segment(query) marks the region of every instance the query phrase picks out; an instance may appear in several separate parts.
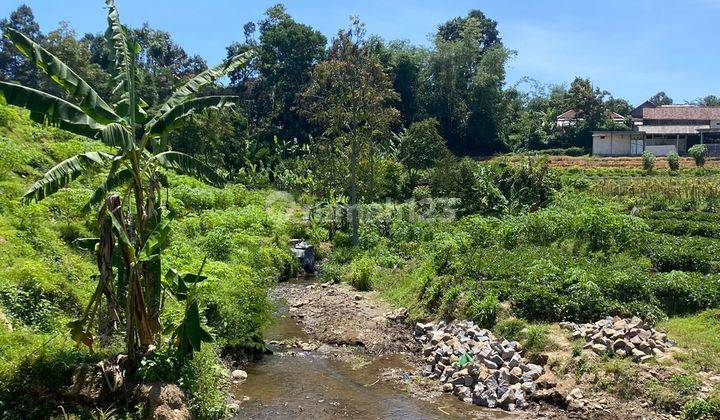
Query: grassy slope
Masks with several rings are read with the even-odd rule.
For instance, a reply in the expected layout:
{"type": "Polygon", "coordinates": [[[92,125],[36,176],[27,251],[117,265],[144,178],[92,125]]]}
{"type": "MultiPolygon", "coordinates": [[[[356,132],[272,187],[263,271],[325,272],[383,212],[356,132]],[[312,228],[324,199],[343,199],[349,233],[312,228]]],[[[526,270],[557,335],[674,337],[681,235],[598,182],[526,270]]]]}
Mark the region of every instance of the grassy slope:
{"type": "MultiPolygon", "coordinates": [[[[39,203],[24,205],[18,200],[31,183],[59,161],[81,152],[103,148],[101,144],[30,123],[25,113],[0,104],[0,413],[10,410],[29,416],[44,416],[57,409],[57,390],[68,382],[74,363],[94,360],[123,350],[119,339],[111,348],[92,355],[85,349],[75,349],[63,326],[80,313],[94,287],[91,276],[97,271],[91,254],[74,249],[70,244],[74,238],[93,236],[94,222],[92,214],[82,215],[79,210],[104,175],[100,172],[81,177],[68,188],[39,203]]],[[[261,330],[269,318],[269,307],[265,293],[266,286],[282,275],[289,275],[295,267],[286,246],[293,208],[288,197],[269,191],[250,191],[240,186],[231,186],[223,190],[211,188],[185,177],[170,176],[171,205],[177,215],[172,232],[172,244],[164,264],[184,272],[197,270],[204,256],[209,257],[204,273],[209,277],[201,288],[201,298],[207,307],[206,318],[217,339],[213,351],[209,348],[180,374],[190,395],[192,408],[201,417],[222,416],[225,409],[222,370],[214,353],[257,347],[261,330]]],[[[168,299],[162,320],[167,323],[178,321],[182,307],[168,299]]],[[[150,377],[178,379],[164,371],[148,369],[150,377]]]]}
{"type": "MultiPolygon", "coordinates": [[[[409,307],[412,317],[420,318],[444,316],[473,318],[489,327],[502,318],[495,328],[499,334],[521,339],[528,348],[538,351],[553,345],[547,339],[547,326],[536,322],[561,320],[592,321],[606,315],[638,315],[660,321],[670,314],[670,319],[660,324],[688,355],[678,357],[688,369],[686,374],[679,374],[666,384],[650,384],[647,389],[638,389],[634,364],[613,360],[593,367],[617,379],[618,387],[610,390],[623,398],[645,395],[663,409],[678,410],[698,396],[697,371],[712,375],[720,372],[716,358],[720,351],[720,335],[715,314],[720,303],[720,253],[714,251],[720,244],[715,230],[720,204],[715,172],[684,170],[677,176],[659,173],[647,176],[632,170],[556,170],[564,187],[547,209],[524,215],[496,218],[472,216],[456,221],[434,223],[400,216],[407,205],[391,206],[361,225],[360,250],[350,248],[343,233],[336,236],[334,253],[325,264],[327,279],[352,281],[370,276],[374,287],[393,305],[409,307]],[[620,184],[633,186],[625,189],[604,186],[610,177],[620,184]]],[[[596,385],[610,389],[610,384],[600,383],[596,385]]]]}

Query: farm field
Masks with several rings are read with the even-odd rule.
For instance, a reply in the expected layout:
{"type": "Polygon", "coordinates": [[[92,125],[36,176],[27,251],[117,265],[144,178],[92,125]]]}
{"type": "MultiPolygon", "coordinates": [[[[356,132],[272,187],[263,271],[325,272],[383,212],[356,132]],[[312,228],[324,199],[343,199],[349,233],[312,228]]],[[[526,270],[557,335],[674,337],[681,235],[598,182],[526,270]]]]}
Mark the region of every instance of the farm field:
{"type": "MultiPolygon", "coordinates": [[[[584,168],[591,169],[608,168],[631,169],[643,169],[643,158],[638,156],[632,157],[610,157],[588,156],[548,156],[549,163],[551,167],[560,168],[584,168]]],[[[680,157],[679,162],[682,169],[690,169],[695,167],[695,163],[692,157],[680,157]]],[[[720,159],[716,158],[708,158],[705,164],[706,168],[715,168],[720,167],[720,159]]],[[[668,169],[667,159],[658,156],[656,163],[656,169],[668,169]]]]}

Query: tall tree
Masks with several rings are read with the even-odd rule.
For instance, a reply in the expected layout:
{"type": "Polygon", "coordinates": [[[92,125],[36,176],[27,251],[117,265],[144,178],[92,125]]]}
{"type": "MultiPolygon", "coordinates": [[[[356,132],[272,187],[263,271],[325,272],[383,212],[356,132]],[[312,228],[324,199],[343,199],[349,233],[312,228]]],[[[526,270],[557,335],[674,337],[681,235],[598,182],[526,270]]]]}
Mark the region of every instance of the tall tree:
{"type": "Polygon", "coordinates": [[[501,109],[503,96],[502,89],[505,78],[505,64],[511,53],[503,47],[495,32],[495,23],[482,15],[471,12],[467,18],[455,19],[440,27],[434,41],[435,48],[431,55],[423,78],[426,82],[423,86],[423,101],[426,115],[436,118],[439,122],[442,133],[452,150],[463,153],[491,153],[504,147],[498,136],[501,109]]]}
{"type": "Polygon", "coordinates": [[[445,41],[458,41],[464,37],[466,29],[471,26],[478,30],[475,38],[476,46],[478,53],[481,54],[493,47],[501,44],[501,40],[497,26],[497,22],[491,19],[487,18],[483,12],[475,9],[470,11],[467,16],[454,18],[439,26],[437,36],[445,41]]]}
{"type": "Polygon", "coordinates": [[[389,73],[393,83],[393,88],[399,95],[399,99],[396,106],[401,113],[405,126],[421,118],[422,106],[420,102],[420,91],[423,81],[421,77],[423,72],[427,65],[428,58],[430,53],[427,49],[410,45],[404,41],[395,41],[389,43],[388,50],[390,54],[389,73]]]}
{"type": "Polygon", "coordinates": [[[667,95],[664,91],[660,91],[654,95],[648,101],[658,106],[665,105],[672,105],[673,103],[673,99],[667,95]]]}
{"type": "MultiPolygon", "coordinates": [[[[33,65],[20,57],[8,39],[3,38],[0,47],[0,79],[5,80],[13,80],[30,87],[39,87],[39,73],[33,65]]],[[[10,14],[9,19],[3,19],[0,23],[0,29],[4,32],[8,27],[21,32],[37,42],[41,42],[43,37],[39,25],[35,20],[34,15],[30,7],[24,4],[10,14]]]]}
{"type": "Polygon", "coordinates": [[[242,92],[252,89],[252,103],[248,104],[253,125],[261,133],[262,141],[271,141],[274,136],[289,139],[296,138],[306,142],[309,133],[307,120],[298,114],[295,103],[297,94],[302,91],[308,82],[311,70],[315,64],[324,58],[327,38],[318,31],[309,26],[296,22],[287,12],[283,5],[279,4],[267,9],[265,17],[256,24],[245,25],[245,44],[233,44],[228,50],[229,54],[251,49],[257,50],[257,58],[251,64],[251,68],[241,70],[231,75],[231,79],[236,87],[242,92]],[[259,33],[259,39],[254,39],[256,28],[259,33]]]}
{"type": "Polygon", "coordinates": [[[309,84],[301,96],[300,101],[303,112],[313,122],[322,127],[324,139],[338,145],[329,149],[348,153],[350,166],[348,186],[350,198],[351,221],[354,245],[358,240],[358,166],[360,157],[369,150],[372,159],[373,139],[384,136],[389,136],[390,125],[400,117],[397,109],[387,106],[388,102],[397,98],[391,83],[377,57],[368,50],[368,44],[365,39],[365,28],[355,17],[349,29],[340,31],[334,40],[327,60],[320,63],[314,68],[309,84]]]}
{"type": "Polygon", "coordinates": [[[695,101],[696,104],[706,106],[720,106],[720,98],[717,97],[719,96],[713,95],[709,95],[695,101]]]}
{"type": "Polygon", "coordinates": [[[616,113],[623,116],[628,117],[633,109],[632,105],[626,100],[612,97],[606,101],[605,106],[608,111],[616,113]]]}

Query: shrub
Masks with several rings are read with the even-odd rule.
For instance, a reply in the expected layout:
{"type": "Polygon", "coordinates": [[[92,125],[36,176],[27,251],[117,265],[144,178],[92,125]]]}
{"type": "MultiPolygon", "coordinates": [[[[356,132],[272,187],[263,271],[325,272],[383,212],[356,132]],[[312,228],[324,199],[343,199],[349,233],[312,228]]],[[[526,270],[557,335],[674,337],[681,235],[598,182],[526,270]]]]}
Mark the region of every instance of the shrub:
{"type": "Polygon", "coordinates": [[[550,287],[546,285],[534,284],[522,286],[517,290],[513,292],[511,299],[512,308],[516,314],[524,318],[536,320],[553,321],[560,319],[561,309],[561,296],[550,287]]]}
{"type": "Polygon", "coordinates": [[[654,168],[655,157],[654,154],[648,151],[644,151],[642,155],[643,163],[643,169],[648,172],[651,172],[654,168]]]}
{"type": "Polygon", "coordinates": [[[699,399],[693,400],[685,404],[682,411],[682,418],[685,420],[711,420],[720,418],[720,398],[716,397],[711,397],[706,400],[699,399]]]}
{"type": "Polygon", "coordinates": [[[662,309],[669,315],[677,315],[695,312],[701,310],[713,307],[720,302],[720,286],[715,278],[701,275],[676,271],[670,273],[658,275],[653,285],[653,291],[660,304],[662,309]]]}
{"type": "Polygon", "coordinates": [[[548,348],[551,344],[549,337],[549,331],[547,325],[531,325],[526,328],[524,340],[522,342],[524,352],[527,354],[537,353],[543,351],[548,348]]]}
{"type": "Polygon", "coordinates": [[[669,168],[671,172],[675,172],[679,170],[679,156],[677,152],[673,151],[672,151],[668,153],[667,157],[669,168]]]}
{"type": "Polygon", "coordinates": [[[587,154],[587,152],[584,148],[580,147],[570,147],[566,148],[554,148],[538,150],[533,150],[523,153],[529,155],[551,155],[558,156],[562,155],[569,156],[579,157],[587,154]]]}
{"type": "Polygon", "coordinates": [[[338,263],[330,261],[321,265],[320,272],[321,277],[324,282],[331,282],[335,284],[339,283],[342,278],[342,266],[338,263]]]}
{"type": "Polygon", "coordinates": [[[225,261],[229,260],[232,254],[233,250],[232,238],[231,234],[223,229],[215,229],[207,235],[203,244],[203,249],[209,258],[219,261],[225,261]]]}
{"type": "Polygon", "coordinates": [[[702,167],[705,163],[708,150],[706,145],[702,144],[696,144],[688,149],[688,154],[694,158],[697,167],[702,167]]]}
{"type": "Polygon", "coordinates": [[[577,283],[568,287],[568,294],[563,300],[562,310],[564,319],[569,319],[582,322],[591,322],[596,319],[601,315],[606,315],[608,308],[608,303],[598,285],[592,280],[581,278],[577,283]]]}
{"type": "Polygon", "coordinates": [[[517,341],[521,340],[523,332],[527,326],[527,323],[521,319],[515,318],[509,318],[497,323],[494,329],[495,334],[500,337],[504,338],[511,341],[517,341]]]}
{"type": "Polygon", "coordinates": [[[462,294],[462,289],[460,285],[454,285],[447,290],[443,295],[443,301],[441,311],[443,317],[448,318],[453,318],[455,315],[455,311],[459,299],[462,294]]]}
{"type": "Polygon", "coordinates": [[[374,260],[368,256],[363,256],[354,260],[350,264],[349,271],[346,277],[347,282],[355,289],[361,291],[367,291],[372,290],[372,286],[373,278],[376,274],[376,265],[374,260]]]}
{"type": "Polygon", "coordinates": [[[477,294],[473,293],[468,299],[466,312],[468,317],[480,326],[484,328],[492,328],[495,324],[498,310],[500,305],[497,296],[490,294],[485,294],[481,299],[477,294]]]}

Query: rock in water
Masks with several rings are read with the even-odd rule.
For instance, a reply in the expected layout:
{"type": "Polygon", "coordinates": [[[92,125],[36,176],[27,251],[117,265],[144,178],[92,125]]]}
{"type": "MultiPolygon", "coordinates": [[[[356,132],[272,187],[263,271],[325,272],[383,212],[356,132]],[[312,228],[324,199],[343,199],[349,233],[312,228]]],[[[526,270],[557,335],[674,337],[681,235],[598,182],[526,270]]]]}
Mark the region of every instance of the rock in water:
{"type": "Polygon", "coordinates": [[[294,256],[300,263],[304,271],[308,274],[313,274],[315,271],[315,256],[314,247],[310,244],[298,239],[292,239],[290,242],[290,249],[294,256]]]}
{"type": "Polygon", "coordinates": [[[244,370],[236,369],[238,370],[233,370],[231,374],[231,379],[234,381],[242,381],[246,380],[248,376],[246,372],[244,370]]]}

